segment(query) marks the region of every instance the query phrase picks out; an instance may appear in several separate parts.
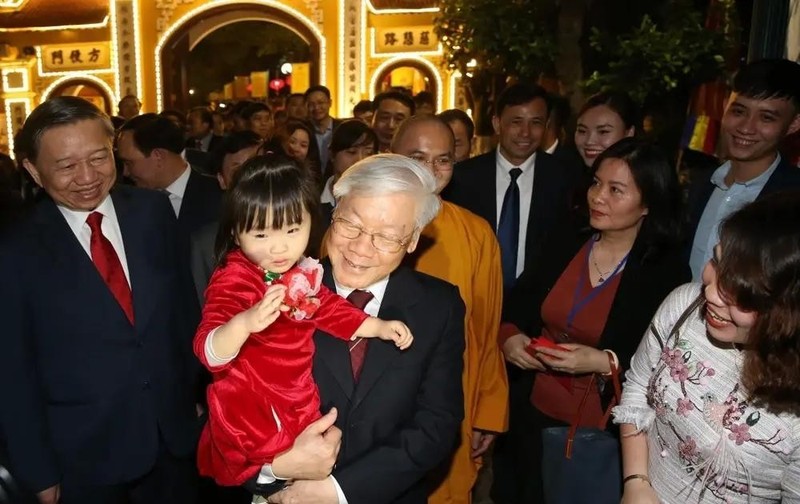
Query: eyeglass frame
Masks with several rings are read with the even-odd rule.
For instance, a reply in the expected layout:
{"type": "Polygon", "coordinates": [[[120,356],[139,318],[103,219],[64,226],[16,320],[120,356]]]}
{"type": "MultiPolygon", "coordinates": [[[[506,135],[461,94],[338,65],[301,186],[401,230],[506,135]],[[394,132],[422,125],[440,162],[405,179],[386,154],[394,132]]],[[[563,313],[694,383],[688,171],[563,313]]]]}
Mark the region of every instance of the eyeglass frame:
{"type": "Polygon", "coordinates": [[[409,158],[419,163],[435,169],[439,169],[443,167],[447,167],[452,168],[455,164],[455,160],[450,156],[445,163],[443,158],[439,158],[431,160],[424,159],[423,157],[419,156],[410,155],[409,158]]]}
{"type": "Polygon", "coordinates": [[[364,235],[370,236],[370,245],[377,251],[387,253],[395,253],[399,252],[410,243],[418,229],[415,227],[409,235],[399,240],[387,236],[382,233],[369,233],[364,227],[338,216],[334,214],[331,223],[331,228],[334,233],[348,240],[355,240],[364,235]],[[358,231],[357,235],[351,238],[337,231],[336,222],[341,222],[345,223],[358,231]],[[375,245],[375,236],[380,237],[397,245],[396,250],[383,250],[375,245]]]}

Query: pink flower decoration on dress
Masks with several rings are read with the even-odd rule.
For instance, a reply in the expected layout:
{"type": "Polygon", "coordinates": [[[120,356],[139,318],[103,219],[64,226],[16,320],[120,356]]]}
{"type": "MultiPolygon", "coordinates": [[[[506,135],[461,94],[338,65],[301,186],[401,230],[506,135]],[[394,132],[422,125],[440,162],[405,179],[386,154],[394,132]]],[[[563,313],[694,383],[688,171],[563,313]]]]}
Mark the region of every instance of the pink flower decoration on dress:
{"type": "Polygon", "coordinates": [[[320,306],[320,302],[316,295],[319,291],[322,280],[323,269],[318,260],[311,258],[303,258],[296,266],[279,278],[277,282],[286,286],[287,290],[284,303],[289,309],[288,315],[297,320],[311,318],[320,306]]]}
{"type": "Polygon", "coordinates": [[[750,440],[751,438],[749,431],[750,426],[744,422],[740,424],[734,424],[729,428],[730,432],[728,436],[730,440],[735,441],[737,445],[741,445],[750,440]]]}
{"type": "Polygon", "coordinates": [[[677,414],[686,417],[688,417],[689,412],[696,408],[690,399],[677,399],[677,414]]]}

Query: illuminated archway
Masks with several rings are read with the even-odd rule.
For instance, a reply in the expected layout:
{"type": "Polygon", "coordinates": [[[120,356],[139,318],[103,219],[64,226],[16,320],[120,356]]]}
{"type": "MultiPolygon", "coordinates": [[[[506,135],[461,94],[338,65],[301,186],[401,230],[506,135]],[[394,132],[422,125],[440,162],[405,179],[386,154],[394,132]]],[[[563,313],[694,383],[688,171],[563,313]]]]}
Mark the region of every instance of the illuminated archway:
{"type": "MultiPolygon", "coordinates": [[[[80,92],[81,86],[92,90],[103,99],[103,106],[99,107],[109,115],[113,115],[115,106],[117,101],[116,96],[110,86],[103,80],[95,76],[89,74],[77,76],[65,76],[53,82],[42,92],[41,99],[42,102],[52,97],[63,96],[65,91],[76,88],[68,94],[79,97],[89,98],[93,95],[80,92]]],[[[89,99],[94,103],[98,105],[97,101],[89,99]]]]}
{"type": "Polygon", "coordinates": [[[379,84],[394,70],[404,67],[411,67],[417,70],[428,79],[432,87],[431,92],[436,98],[437,110],[441,111],[444,107],[443,98],[443,83],[439,71],[433,63],[426,59],[421,57],[415,57],[403,56],[384,61],[374,72],[370,81],[369,89],[370,93],[370,99],[373,99],[377,93],[379,84]]]}
{"type": "Polygon", "coordinates": [[[157,109],[172,108],[183,108],[181,103],[187,92],[185,70],[182,63],[192,46],[208,34],[221,27],[240,20],[261,20],[281,25],[293,31],[310,46],[311,54],[311,84],[326,84],[326,40],[319,28],[309,19],[298,11],[275,0],[220,0],[202,5],[190,11],[180,18],[165,31],[155,48],[156,90],[157,109]],[[198,28],[200,33],[193,42],[189,40],[189,33],[198,28]],[[231,21],[231,15],[241,17],[231,21]]]}

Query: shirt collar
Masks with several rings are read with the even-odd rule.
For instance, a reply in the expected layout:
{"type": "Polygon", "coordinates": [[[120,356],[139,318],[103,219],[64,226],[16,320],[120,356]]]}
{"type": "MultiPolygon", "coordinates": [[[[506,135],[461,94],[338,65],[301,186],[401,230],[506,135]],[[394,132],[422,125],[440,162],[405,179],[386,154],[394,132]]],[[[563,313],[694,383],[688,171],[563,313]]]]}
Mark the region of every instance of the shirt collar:
{"type": "Polygon", "coordinates": [[[557,138],[552,145],[544,151],[548,154],[553,154],[557,148],[559,144],[559,140],[557,138]]]}
{"type": "Polygon", "coordinates": [[[335,200],[334,196],[332,192],[333,182],[334,177],[332,176],[327,179],[327,180],[323,188],[321,195],[320,200],[323,204],[327,203],[335,206],[335,200]]]}
{"type": "MultiPolygon", "coordinates": [[[[776,158],[767,170],[758,176],[750,180],[743,182],[735,182],[738,184],[742,185],[748,188],[753,187],[763,187],[777,168],[781,161],[781,155],[777,154],[776,158]]],[[[725,182],[725,178],[728,174],[731,168],[731,161],[727,161],[715,170],[710,179],[713,184],[722,190],[726,190],[730,188],[725,182]]]]}
{"type": "MultiPolygon", "coordinates": [[[[378,281],[363,289],[369,292],[373,295],[373,299],[377,302],[379,306],[381,305],[388,285],[389,278],[388,276],[383,279],[378,281]]],[[[334,278],[337,293],[341,296],[345,298],[356,289],[346,287],[337,282],[334,278]]]]}
{"type": "Polygon", "coordinates": [[[535,152],[528,158],[524,162],[519,165],[514,165],[509,162],[503,155],[500,150],[498,145],[496,158],[497,160],[497,168],[503,172],[507,174],[511,169],[516,168],[520,168],[524,174],[525,172],[534,167],[537,152],[535,152]]]}
{"type": "Polygon", "coordinates": [[[191,172],[190,167],[187,162],[184,172],[171,184],[164,189],[171,195],[174,195],[180,198],[183,198],[188,182],[191,172]]]}
{"type": "Polygon", "coordinates": [[[110,194],[103,199],[103,201],[93,210],[89,211],[69,209],[61,205],[57,205],[57,207],[64,217],[69,227],[77,232],[85,224],[88,217],[92,212],[99,212],[106,218],[116,220],[116,214],[110,194]]]}

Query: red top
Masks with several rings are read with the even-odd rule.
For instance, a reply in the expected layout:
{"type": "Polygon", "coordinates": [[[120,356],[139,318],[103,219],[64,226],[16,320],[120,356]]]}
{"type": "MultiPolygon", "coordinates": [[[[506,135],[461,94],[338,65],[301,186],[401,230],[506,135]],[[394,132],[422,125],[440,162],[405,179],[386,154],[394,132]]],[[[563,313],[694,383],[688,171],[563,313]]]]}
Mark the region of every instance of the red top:
{"type": "Polygon", "coordinates": [[[298,434],[309,424],[320,417],[320,402],[318,390],[311,373],[314,348],[312,335],[317,328],[344,340],[349,340],[368,315],[322,285],[317,295],[321,304],[311,319],[297,320],[283,313],[264,331],[250,335],[235,358],[227,365],[210,367],[205,355],[205,342],[210,331],[224,324],[262,299],[266,291],[263,271],[238,250],[228,254],[224,265],[216,270],[209,281],[201,323],[194,338],[194,352],[213,375],[213,380],[207,391],[210,418],[201,435],[198,451],[198,467],[201,475],[213,477],[220,485],[238,486],[258,473],[263,464],[272,462],[274,456],[290,448],[298,434]]]}
{"type": "MultiPolygon", "coordinates": [[[[552,288],[542,304],[543,336],[558,343],[577,343],[597,348],[622,275],[619,272],[593,288],[589,278],[588,254],[590,247],[588,243],[574,257],[552,288]],[[568,317],[574,306],[588,299],[577,311],[569,328],[568,317]],[[598,290],[590,299],[593,290],[598,290]]],[[[579,406],[590,380],[590,375],[578,375],[569,381],[570,387],[565,387],[555,376],[566,376],[562,374],[540,372],[536,378],[531,396],[532,403],[543,413],[553,418],[569,423],[575,420],[579,406]]],[[[597,427],[603,418],[602,407],[596,385],[592,385],[593,389],[589,395],[580,418],[580,426],[597,427]]]]}

